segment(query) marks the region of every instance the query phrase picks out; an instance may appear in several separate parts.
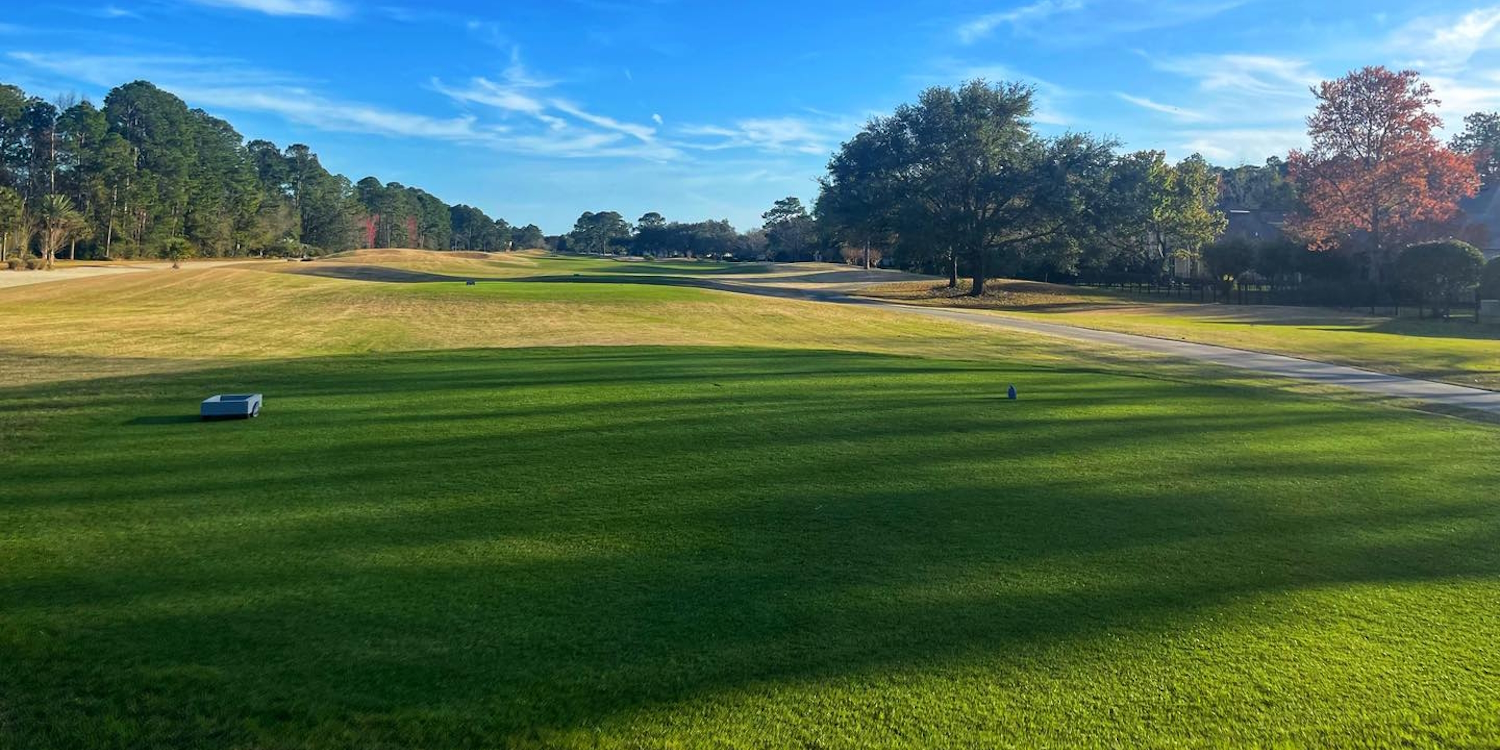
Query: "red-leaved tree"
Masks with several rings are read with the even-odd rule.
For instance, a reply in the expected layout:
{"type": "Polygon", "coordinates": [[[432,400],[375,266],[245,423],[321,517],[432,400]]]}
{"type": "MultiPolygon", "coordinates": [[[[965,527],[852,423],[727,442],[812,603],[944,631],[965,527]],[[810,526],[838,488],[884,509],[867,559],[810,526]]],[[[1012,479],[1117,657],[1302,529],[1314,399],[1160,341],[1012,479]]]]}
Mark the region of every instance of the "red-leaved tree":
{"type": "Polygon", "coordinates": [[[1390,264],[1395,251],[1413,239],[1409,234],[1415,229],[1452,219],[1462,198],[1473,196],[1480,188],[1474,162],[1444,147],[1432,133],[1443,124],[1433,110],[1437,104],[1430,87],[1413,71],[1394,72],[1382,67],[1367,67],[1333,81],[1322,82],[1313,92],[1319,105],[1308,121],[1311,148],[1290,153],[1289,168],[1306,208],[1290,221],[1291,231],[1317,249],[1342,247],[1365,251],[1371,271],[1379,273],[1390,264]]]}

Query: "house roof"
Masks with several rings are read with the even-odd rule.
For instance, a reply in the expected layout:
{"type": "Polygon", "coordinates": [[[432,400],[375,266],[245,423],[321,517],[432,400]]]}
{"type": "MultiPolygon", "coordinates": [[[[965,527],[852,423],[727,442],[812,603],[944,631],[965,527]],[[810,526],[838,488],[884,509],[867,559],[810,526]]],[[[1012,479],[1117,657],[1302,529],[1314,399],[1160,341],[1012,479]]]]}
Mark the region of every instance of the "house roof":
{"type": "Polygon", "coordinates": [[[1248,239],[1274,239],[1282,236],[1286,212],[1256,209],[1226,208],[1224,209],[1228,222],[1224,236],[1248,239]]]}
{"type": "Polygon", "coordinates": [[[1483,190],[1476,196],[1462,200],[1459,205],[1464,238],[1477,246],[1489,257],[1500,256],[1500,186],[1492,186],[1483,190]]]}

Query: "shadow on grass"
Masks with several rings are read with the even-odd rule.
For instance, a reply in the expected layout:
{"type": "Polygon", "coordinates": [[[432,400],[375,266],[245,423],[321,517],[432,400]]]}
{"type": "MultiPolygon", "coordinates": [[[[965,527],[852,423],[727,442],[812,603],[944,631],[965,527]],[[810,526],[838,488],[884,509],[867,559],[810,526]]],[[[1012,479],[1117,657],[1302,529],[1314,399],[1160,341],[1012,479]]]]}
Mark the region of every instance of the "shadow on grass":
{"type": "Polygon", "coordinates": [[[1500,521],[1493,508],[1495,434],[1392,413],[1226,388],[1083,371],[841,353],[639,347],[626,349],[487,350],[314,359],[0,392],[0,416],[47,420],[47,429],[21,446],[0,487],[0,584],[8,745],[288,745],[319,737],[325,745],[471,746],[561,742],[649,712],[736,693],[959,669],[981,660],[1015,670],[1044,651],[1067,663],[1096,641],[1228,626],[1241,603],[1326,587],[1500,575],[1500,521]],[[276,400],[276,412],[226,431],[186,418],[199,393],[249,389],[276,400]],[[1021,383],[1023,401],[996,405],[1008,383],[1021,383]]]}
{"type": "Polygon", "coordinates": [[[753,274],[766,272],[768,266],[763,263],[726,263],[711,261],[697,261],[688,259],[634,260],[623,260],[594,256],[552,255],[545,259],[547,263],[572,264],[587,267],[597,272],[607,269],[606,273],[627,275],[640,274],[653,275],[667,273],[671,274],[701,276],[753,274]]]}
{"type": "Polygon", "coordinates": [[[178,415],[163,415],[135,417],[125,422],[125,426],[154,426],[177,425],[203,421],[202,416],[186,414],[178,415]]]}

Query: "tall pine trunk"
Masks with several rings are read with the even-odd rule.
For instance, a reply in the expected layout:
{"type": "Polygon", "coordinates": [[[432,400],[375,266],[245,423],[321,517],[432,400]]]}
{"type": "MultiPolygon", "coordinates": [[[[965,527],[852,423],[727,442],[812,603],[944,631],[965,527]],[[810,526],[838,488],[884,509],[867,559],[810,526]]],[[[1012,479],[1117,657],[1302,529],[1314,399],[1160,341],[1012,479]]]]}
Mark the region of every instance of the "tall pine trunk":
{"type": "Polygon", "coordinates": [[[109,215],[107,220],[106,239],[106,247],[105,260],[112,260],[112,247],[113,227],[116,205],[118,188],[113,188],[112,193],[111,202],[109,215]]]}
{"type": "Polygon", "coordinates": [[[955,252],[948,250],[948,271],[949,275],[948,284],[948,288],[952,289],[957,288],[958,284],[957,258],[955,252]]]}

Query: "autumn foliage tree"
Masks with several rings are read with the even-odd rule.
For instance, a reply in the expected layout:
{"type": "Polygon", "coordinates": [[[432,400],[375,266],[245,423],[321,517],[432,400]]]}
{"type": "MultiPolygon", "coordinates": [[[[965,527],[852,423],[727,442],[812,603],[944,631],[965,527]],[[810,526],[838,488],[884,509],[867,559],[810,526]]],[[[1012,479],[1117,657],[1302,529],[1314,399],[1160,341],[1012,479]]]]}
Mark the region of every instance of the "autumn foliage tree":
{"type": "Polygon", "coordinates": [[[1457,211],[1460,199],[1476,194],[1480,183],[1473,162],[1443,146],[1432,132],[1441,126],[1431,88],[1413,71],[1394,72],[1383,67],[1367,67],[1333,81],[1323,82],[1313,90],[1319,106],[1308,122],[1311,145],[1307,151],[1294,151],[1289,158],[1290,171],[1306,208],[1291,221],[1291,230],[1315,249],[1348,248],[1363,250],[1372,274],[1380,275],[1391,262],[1393,251],[1412,240],[1411,232],[1419,227],[1449,220],[1457,211]]]}

